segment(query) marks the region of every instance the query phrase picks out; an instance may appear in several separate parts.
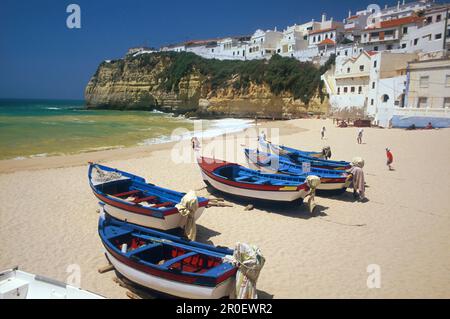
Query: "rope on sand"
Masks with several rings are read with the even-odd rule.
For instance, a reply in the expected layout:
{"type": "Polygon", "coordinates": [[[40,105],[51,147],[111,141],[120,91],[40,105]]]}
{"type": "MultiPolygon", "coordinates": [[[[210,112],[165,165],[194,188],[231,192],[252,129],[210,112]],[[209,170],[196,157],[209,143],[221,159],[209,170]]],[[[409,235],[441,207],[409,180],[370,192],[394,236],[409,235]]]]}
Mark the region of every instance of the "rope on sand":
{"type": "Polygon", "coordinates": [[[322,220],[327,222],[336,224],[345,226],[354,227],[362,227],[367,225],[365,224],[350,224],[342,223],[326,219],[320,217],[318,217],[322,220]]]}

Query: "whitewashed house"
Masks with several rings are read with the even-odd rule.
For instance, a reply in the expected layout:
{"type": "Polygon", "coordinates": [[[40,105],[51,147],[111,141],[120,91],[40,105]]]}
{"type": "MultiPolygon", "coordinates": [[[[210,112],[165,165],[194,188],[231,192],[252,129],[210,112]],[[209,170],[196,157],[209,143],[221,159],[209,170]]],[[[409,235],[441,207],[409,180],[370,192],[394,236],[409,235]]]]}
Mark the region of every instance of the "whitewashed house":
{"type": "Polygon", "coordinates": [[[276,30],[269,30],[265,31],[258,29],[251,37],[249,42],[248,42],[246,55],[248,59],[267,59],[276,54],[278,45],[283,37],[283,33],[276,30]]]}
{"type": "Polygon", "coordinates": [[[367,97],[368,101],[367,106],[366,115],[373,120],[374,123],[382,127],[389,127],[395,108],[404,106],[405,102],[407,86],[407,70],[408,62],[413,61],[418,58],[417,54],[411,53],[373,52],[371,58],[369,85],[367,97]]]}
{"type": "Polygon", "coordinates": [[[344,33],[344,26],[342,22],[333,21],[333,18],[326,20],[326,16],[324,13],[322,16],[322,20],[320,24],[320,28],[310,31],[308,40],[309,44],[308,48],[317,48],[318,52],[318,56],[323,57],[328,57],[332,54],[336,54],[336,46],[337,42],[341,41],[343,37],[344,33]]]}
{"type": "Polygon", "coordinates": [[[430,123],[435,127],[450,127],[450,60],[448,56],[443,56],[442,58],[429,60],[415,61],[408,64],[406,103],[405,107],[399,107],[395,108],[391,124],[395,127],[407,127],[413,124],[419,127],[423,127],[430,123]]]}
{"type": "Polygon", "coordinates": [[[337,57],[335,67],[325,73],[322,77],[329,96],[331,111],[335,116],[350,117],[364,117],[367,105],[367,98],[370,80],[370,75],[371,59],[374,53],[364,51],[355,58],[341,57],[337,57]]]}

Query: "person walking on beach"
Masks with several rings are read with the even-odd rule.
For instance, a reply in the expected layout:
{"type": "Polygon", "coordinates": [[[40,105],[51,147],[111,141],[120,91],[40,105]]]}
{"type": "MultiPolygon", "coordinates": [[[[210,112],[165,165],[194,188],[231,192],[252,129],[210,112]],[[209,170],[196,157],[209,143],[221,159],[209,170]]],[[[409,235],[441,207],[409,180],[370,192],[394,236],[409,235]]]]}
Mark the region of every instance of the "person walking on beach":
{"type": "Polygon", "coordinates": [[[323,141],[324,138],[326,129],[324,125],[321,130],[321,138],[323,141]]]}
{"type": "Polygon", "coordinates": [[[390,171],[394,170],[393,169],[392,165],[393,161],[393,155],[389,148],[386,148],[387,161],[387,165],[390,171]]]}
{"type": "Polygon", "coordinates": [[[361,127],[358,131],[357,142],[358,144],[362,144],[362,140],[363,132],[364,131],[361,127]]]}

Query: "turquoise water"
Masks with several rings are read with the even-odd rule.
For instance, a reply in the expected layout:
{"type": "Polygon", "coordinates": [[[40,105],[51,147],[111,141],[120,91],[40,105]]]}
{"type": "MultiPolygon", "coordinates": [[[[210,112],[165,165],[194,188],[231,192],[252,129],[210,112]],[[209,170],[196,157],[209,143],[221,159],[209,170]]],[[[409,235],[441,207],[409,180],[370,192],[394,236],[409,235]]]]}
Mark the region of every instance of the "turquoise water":
{"type": "Polygon", "coordinates": [[[30,100],[0,100],[0,159],[4,159],[69,154],[105,149],[131,146],[162,141],[168,138],[177,127],[192,130],[194,126],[193,122],[183,118],[175,117],[155,111],[126,111],[88,110],[84,109],[84,101],[30,100]]]}

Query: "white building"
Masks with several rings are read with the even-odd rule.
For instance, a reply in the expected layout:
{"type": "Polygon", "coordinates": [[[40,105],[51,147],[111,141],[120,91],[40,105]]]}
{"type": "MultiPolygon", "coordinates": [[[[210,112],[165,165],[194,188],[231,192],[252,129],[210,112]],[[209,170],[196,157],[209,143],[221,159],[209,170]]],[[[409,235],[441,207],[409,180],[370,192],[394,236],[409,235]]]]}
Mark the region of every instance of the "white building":
{"type": "Polygon", "coordinates": [[[341,22],[335,22],[332,17],[330,20],[326,20],[326,16],[324,13],[320,24],[320,28],[313,30],[309,32],[308,43],[308,48],[317,48],[319,56],[324,57],[328,57],[332,54],[336,54],[336,44],[343,39],[344,31],[344,24],[341,22]]]}
{"type": "Polygon", "coordinates": [[[407,87],[406,105],[403,107],[397,107],[394,111],[392,122],[393,127],[407,127],[413,124],[419,127],[423,127],[430,123],[435,127],[450,127],[450,60],[448,56],[444,56],[439,59],[416,61],[409,63],[407,76],[408,80],[407,87]]]}
{"type": "Polygon", "coordinates": [[[283,36],[278,44],[277,49],[277,54],[280,54],[282,56],[295,57],[295,52],[300,51],[307,49],[309,45],[308,36],[310,31],[320,28],[320,23],[312,21],[301,25],[294,25],[289,27],[283,31],[283,36]]]}
{"type": "Polygon", "coordinates": [[[355,58],[341,57],[337,57],[335,67],[326,72],[322,77],[325,83],[325,86],[329,95],[329,99],[332,113],[336,116],[347,118],[349,117],[360,118],[364,117],[366,111],[368,90],[369,90],[370,76],[371,59],[374,53],[364,51],[355,58]]]}
{"type": "Polygon", "coordinates": [[[370,69],[369,88],[367,96],[368,101],[367,105],[366,114],[376,124],[383,127],[389,127],[395,109],[405,105],[405,101],[407,86],[407,70],[408,62],[416,60],[418,58],[417,54],[411,53],[402,53],[380,52],[372,55],[370,69]]]}
{"type": "Polygon", "coordinates": [[[332,113],[337,117],[350,118],[358,118],[367,117],[372,119],[374,123],[384,127],[388,127],[395,109],[405,105],[407,81],[407,68],[408,62],[413,61],[417,58],[417,54],[396,53],[368,51],[364,51],[355,58],[341,57],[337,57],[335,68],[328,71],[322,77],[329,95],[330,104],[332,113]]]}
{"type": "Polygon", "coordinates": [[[248,59],[260,59],[269,58],[277,52],[277,48],[280,42],[283,37],[283,33],[275,30],[269,30],[265,31],[258,29],[251,37],[248,43],[248,49],[246,55],[248,59]]]}

